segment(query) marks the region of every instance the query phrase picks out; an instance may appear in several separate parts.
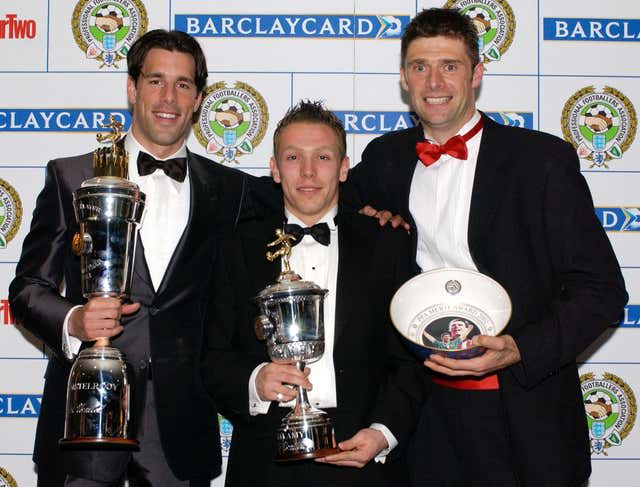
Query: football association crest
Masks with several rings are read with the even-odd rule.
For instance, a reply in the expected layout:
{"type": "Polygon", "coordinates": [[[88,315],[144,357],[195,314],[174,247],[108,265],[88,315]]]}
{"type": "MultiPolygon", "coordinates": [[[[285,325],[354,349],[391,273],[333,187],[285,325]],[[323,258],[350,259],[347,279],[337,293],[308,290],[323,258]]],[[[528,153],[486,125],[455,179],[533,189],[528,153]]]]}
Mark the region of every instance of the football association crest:
{"type": "Polygon", "coordinates": [[[72,29],[75,41],[89,59],[96,59],[101,62],[100,67],[118,67],[116,63],[125,58],[132,43],[147,30],[148,19],[145,7],[140,0],[82,0],[77,3],[72,16],[72,29]]]}
{"type": "Polygon", "coordinates": [[[248,84],[238,81],[231,88],[223,81],[209,86],[204,93],[201,109],[197,121],[193,126],[196,137],[217,162],[238,162],[237,158],[244,154],[251,154],[264,137],[268,122],[268,110],[264,99],[261,94],[248,84]]]}
{"type": "Polygon", "coordinates": [[[478,47],[482,63],[488,63],[494,61],[499,61],[512,44],[515,32],[515,16],[509,4],[504,0],[448,0],[443,8],[456,8],[471,19],[478,33],[478,47]]]}
{"type": "Polygon", "coordinates": [[[0,178],[0,249],[6,248],[9,241],[13,239],[19,229],[23,212],[21,200],[16,190],[6,181],[0,178]]]}
{"type": "Polygon", "coordinates": [[[637,117],[633,105],[627,97],[617,89],[607,86],[601,88],[590,86],[578,91],[568,99],[563,108],[561,124],[564,138],[576,147],[579,158],[592,161],[591,166],[608,168],[607,161],[620,159],[632,143],[635,137],[637,126],[637,117]]]}
{"type": "Polygon", "coordinates": [[[18,487],[18,484],[8,471],[1,467],[0,468],[0,487],[18,487]]]}
{"type": "Polygon", "coordinates": [[[589,432],[592,453],[597,455],[602,454],[607,455],[606,450],[611,447],[621,445],[623,440],[628,436],[634,426],[637,409],[635,396],[631,388],[619,377],[606,371],[600,380],[593,373],[588,373],[580,376],[583,399],[589,432]]]}

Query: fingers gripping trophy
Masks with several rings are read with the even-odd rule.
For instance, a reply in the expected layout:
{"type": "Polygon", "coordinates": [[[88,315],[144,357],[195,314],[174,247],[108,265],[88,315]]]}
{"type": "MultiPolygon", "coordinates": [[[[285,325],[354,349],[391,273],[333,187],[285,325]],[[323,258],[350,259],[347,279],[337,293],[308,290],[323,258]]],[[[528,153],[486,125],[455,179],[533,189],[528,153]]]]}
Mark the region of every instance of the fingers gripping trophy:
{"type": "MultiPolygon", "coordinates": [[[[328,291],[309,281],[303,281],[290,267],[289,260],[293,236],[285,233],[282,229],[276,229],[276,239],[267,247],[281,246],[276,250],[265,254],[270,262],[281,256],[283,270],[275,283],[262,290],[255,299],[260,308],[261,315],[256,318],[255,329],[257,337],[261,340],[266,340],[268,353],[274,363],[295,363],[299,370],[303,371],[307,363],[312,363],[320,359],[324,352],[324,321],[323,310],[324,298],[328,291]]],[[[323,457],[339,451],[336,446],[333,424],[327,413],[312,406],[309,402],[306,390],[298,385],[296,402],[292,410],[283,418],[276,435],[276,461],[300,460],[323,457]]]]}
{"type": "MultiPolygon", "coordinates": [[[[83,182],[80,188],[73,193],[73,203],[80,230],[73,238],[72,249],[80,258],[82,291],[85,298],[104,297],[116,297],[126,301],[130,294],[133,260],[136,242],[136,230],[141,220],[146,197],[133,182],[127,181],[128,158],[121,139],[122,125],[111,115],[109,124],[102,127],[111,129],[111,133],[97,134],[97,140],[112,145],[96,149],[93,154],[94,177],[83,182]]],[[[99,338],[92,347],[82,350],[73,366],[68,380],[64,438],[60,441],[61,445],[86,447],[107,446],[122,448],[137,446],[137,441],[131,438],[128,429],[130,402],[130,385],[123,353],[111,346],[108,338],[99,338]]]]}

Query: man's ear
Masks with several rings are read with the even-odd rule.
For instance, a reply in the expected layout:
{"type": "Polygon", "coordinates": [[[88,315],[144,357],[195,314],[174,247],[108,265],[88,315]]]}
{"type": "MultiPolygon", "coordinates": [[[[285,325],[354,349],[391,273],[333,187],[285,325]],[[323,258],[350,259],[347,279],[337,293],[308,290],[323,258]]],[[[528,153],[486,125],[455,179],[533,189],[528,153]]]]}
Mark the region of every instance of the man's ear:
{"type": "Polygon", "coordinates": [[[280,172],[279,174],[275,157],[272,156],[270,159],[269,164],[273,180],[277,183],[281,183],[280,172]]]}
{"type": "Polygon", "coordinates": [[[346,156],[342,159],[341,163],[339,175],[339,181],[344,183],[347,179],[350,166],[350,160],[348,156],[346,156]]]}
{"type": "Polygon", "coordinates": [[[128,75],[127,80],[127,96],[129,105],[135,105],[137,96],[136,89],[136,84],[132,77],[128,75]]]}

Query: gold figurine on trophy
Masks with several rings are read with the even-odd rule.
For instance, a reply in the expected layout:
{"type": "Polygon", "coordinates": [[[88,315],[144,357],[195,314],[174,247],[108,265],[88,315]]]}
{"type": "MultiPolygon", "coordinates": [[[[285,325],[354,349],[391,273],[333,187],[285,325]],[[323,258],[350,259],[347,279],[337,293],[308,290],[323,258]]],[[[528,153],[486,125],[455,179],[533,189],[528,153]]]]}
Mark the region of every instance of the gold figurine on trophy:
{"type": "Polygon", "coordinates": [[[110,176],[126,178],[128,170],[128,155],[124,149],[122,141],[122,132],[123,126],[112,113],[109,117],[110,124],[100,124],[104,128],[109,128],[113,131],[104,133],[97,133],[96,138],[99,143],[111,143],[111,146],[101,147],[93,151],[93,160],[94,176],[110,176]]]}

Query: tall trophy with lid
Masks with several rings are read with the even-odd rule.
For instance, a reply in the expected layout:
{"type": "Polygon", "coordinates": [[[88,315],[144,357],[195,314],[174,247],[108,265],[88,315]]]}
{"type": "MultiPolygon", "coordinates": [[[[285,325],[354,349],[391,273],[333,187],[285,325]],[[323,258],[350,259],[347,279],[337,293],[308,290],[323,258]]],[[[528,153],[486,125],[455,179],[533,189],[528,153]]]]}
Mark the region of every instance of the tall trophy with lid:
{"type": "MultiPolygon", "coordinates": [[[[108,126],[112,132],[97,135],[98,142],[111,144],[95,150],[93,154],[94,177],[83,182],[80,188],[73,193],[73,204],[80,231],[74,237],[72,244],[74,253],[80,256],[82,291],[85,298],[102,297],[114,297],[125,300],[129,297],[136,240],[136,229],[141,220],[146,197],[136,185],[126,179],[128,158],[121,139],[121,125],[112,115],[108,126]]],[[[62,445],[94,447],[102,446],[124,448],[137,446],[137,441],[131,438],[128,426],[131,391],[123,354],[111,345],[108,338],[99,338],[92,347],[81,350],[72,368],[68,381],[64,437],[59,441],[62,445]]]]}
{"type": "MultiPolygon", "coordinates": [[[[320,359],[325,350],[323,310],[324,298],[328,291],[309,281],[304,281],[290,268],[289,259],[291,248],[290,242],[294,237],[285,233],[280,229],[276,229],[277,239],[270,243],[269,247],[280,246],[277,250],[266,254],[268,260],[272,261],[281,256],[284,270],[280,274],[276,282],[262,290],[255,299],[259,306],[261,313],[255,320],[255,331],[259,339],[266,340],[268,353],[274,363],[295,363],[299,370],[303,371],[307,363],[312,363],[320,359]]],[[[338,452],[332,422],[327,413],[312,406],[309,402],[306,390],[298,385],[296,402],[293,408],[283,419],[277,431],[276,460],[281,461],[299,460],[322,457],[338,452]]]]}

